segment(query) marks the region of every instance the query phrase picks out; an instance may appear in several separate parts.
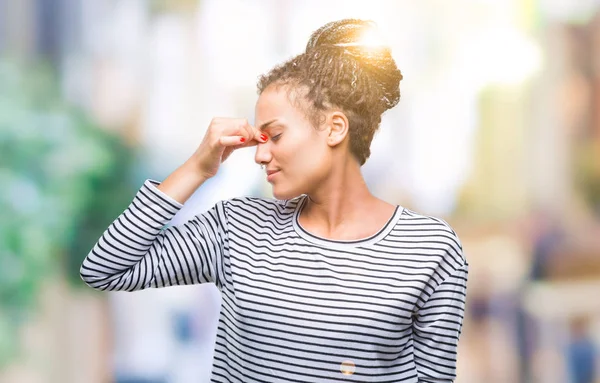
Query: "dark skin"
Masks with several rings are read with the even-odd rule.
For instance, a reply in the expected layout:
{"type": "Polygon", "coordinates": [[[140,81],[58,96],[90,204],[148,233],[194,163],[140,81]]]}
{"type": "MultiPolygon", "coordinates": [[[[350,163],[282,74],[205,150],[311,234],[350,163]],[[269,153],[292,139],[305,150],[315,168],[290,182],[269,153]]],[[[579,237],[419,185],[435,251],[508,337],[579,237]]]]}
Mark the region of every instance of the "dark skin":
{"type": "Polygon", "coordinates": [[[344,113],[336,108],[326,112],[325,122],[316,130],[302,109],[292,103],[285,87],[270,86],[261,93],[256,105],[256,125],[251,125],[245,119],[222,118],[213,119],[198,149],[187,161],[164,180],[158,188],[182,204],[208,179],[216,175],[221,163],[235,150],[256,145],[255,161],[265,166],[269,181],[273,186],[273,195],[279,199],[288,199],[306,193],[310,198],[298,220],[305,230],[324,238],[339,240],[353,240],[366,238],[376,233],[388,222],[395,210],[394,206],[374,196],[369,190],[360,171],[361,166],[349,149],[349,123],[344,113]]]}
{"type": "Polygon", "coordinates": [[[324,238],[339,240],[354,240],[368,237],[376,233],[386,224],[393,214],[396,207],[376,197],[369,191],[361,172],[360,165],[349,149],[349,125],[348,120],[342,111],[333,109],[325,113],[325,121],[317,130],[307,118],[305,112],[290,101],[286,87],[271,86],[263,91],[256,104],[256,125],[271,138],[266,142],[258,144],[255,157],[257,163],[265,165],[267,172],[277,171],[268,178],[273,187],[273,193],[276,198],[288,199],[305,193],[310,197],[299,218],[299,222],[305,230],[324,238]]]}

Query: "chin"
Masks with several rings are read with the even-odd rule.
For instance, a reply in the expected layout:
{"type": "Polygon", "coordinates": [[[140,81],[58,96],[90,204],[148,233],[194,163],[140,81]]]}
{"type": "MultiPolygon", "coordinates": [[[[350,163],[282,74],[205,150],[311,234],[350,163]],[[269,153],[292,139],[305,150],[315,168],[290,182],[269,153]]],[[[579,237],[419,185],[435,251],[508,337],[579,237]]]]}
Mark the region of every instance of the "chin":
{"type": "Polygon", "coordinates": [[[288,200],[296,197],[302,194],[301,192],[291,189],[285,189],[281,187],[275,186],[273,186],[272,193],[274,197],[275,198],[279,200],[288,200]]]}

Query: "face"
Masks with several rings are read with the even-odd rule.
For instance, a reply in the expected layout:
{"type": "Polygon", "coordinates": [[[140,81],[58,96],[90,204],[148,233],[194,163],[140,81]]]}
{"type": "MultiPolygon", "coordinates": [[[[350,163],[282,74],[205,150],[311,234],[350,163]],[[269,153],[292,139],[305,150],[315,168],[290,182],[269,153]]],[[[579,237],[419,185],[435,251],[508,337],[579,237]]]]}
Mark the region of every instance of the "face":
{"type": "Polygon", "coordinates": [[[268,175],[267,179],[273,185],[273,195],[278,199],[290,199],[302,194],[310,194],[316,186],[321,184],[328,174],[333,156],[331,145],[330,132],[325,123],[323,127],[315,128],[307,118],[304,111],[292,102],[294,95],[290,96],[285,87],[268,86],[263,92],[257,101],[255,113],[255,127],[262,130],[269,138],[266,143],[259,143],[256,150],[255,161],[260,164],[264,164],[268,175]]]}

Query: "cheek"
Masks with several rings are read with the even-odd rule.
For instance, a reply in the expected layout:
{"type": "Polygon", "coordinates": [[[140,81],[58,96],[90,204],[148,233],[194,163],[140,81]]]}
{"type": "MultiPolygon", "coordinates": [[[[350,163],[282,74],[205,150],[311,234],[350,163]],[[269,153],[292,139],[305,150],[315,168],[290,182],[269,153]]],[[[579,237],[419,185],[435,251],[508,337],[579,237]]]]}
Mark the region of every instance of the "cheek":
{"type": "Polygon", "coordinates": [[[317,144],[313,143],[310,145],[300,148],[295,152],[294,167],[297,171],[301,171],[302,173],[299,178],[301,178],[305,181],[310,180],[308,181],[313,182],[315,178],[320,178],[323,172],[327,170],[329,158],[327,148],[317,144]]]}
{"type": "MultiPolygon", "coordinates": [[[[274,147],[272,152],[278,163],[290,173],[302,172],[305,176],[311,174],[323,167],[327,162],[328,147],[321,136],[316,131],[300,131],[282,138],[281,144],[274,147]]],[[[315,128],[309,127],[300,128],[308,130],[315,128]]],[[[300,173],[295,176],[301,176],[300,173]]]]}

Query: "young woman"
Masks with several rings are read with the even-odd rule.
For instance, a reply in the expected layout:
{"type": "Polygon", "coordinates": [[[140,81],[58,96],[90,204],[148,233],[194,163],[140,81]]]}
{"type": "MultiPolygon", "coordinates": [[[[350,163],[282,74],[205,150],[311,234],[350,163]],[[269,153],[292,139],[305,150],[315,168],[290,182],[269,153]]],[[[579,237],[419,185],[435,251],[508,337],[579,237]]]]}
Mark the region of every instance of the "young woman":
{"type": "Polygon", "coordinates": [[[373,32],[374,25],[367,21],[349,19],[328,23],[313,33],[304,52],[261,76],[254,126],[242,119],[214,118],[195,154],[162,182],[146,181],[127,209],[109,226],[82,264],[81,277],[93,289],[130,291],[187,284],[215,283],[223,295],[211,379],[216,382],[329,382],[341,380],[359,382],[452,382],[455,378],[456,351],[463,318],[468,267],[457,235],[444,221],[419,214],[376,198],[369,192],[360,171],[370,153],[370,144],[384,111],[398,104],[401,75],[388,48],[365,43],[365,34],[373,32]],[[220,165],[234,150],[256,145],[255,162],[264,166],[276,199],[238,198],[222,201],[182,226],[164,227],[198,187],[217,173],[220,165]]]}

